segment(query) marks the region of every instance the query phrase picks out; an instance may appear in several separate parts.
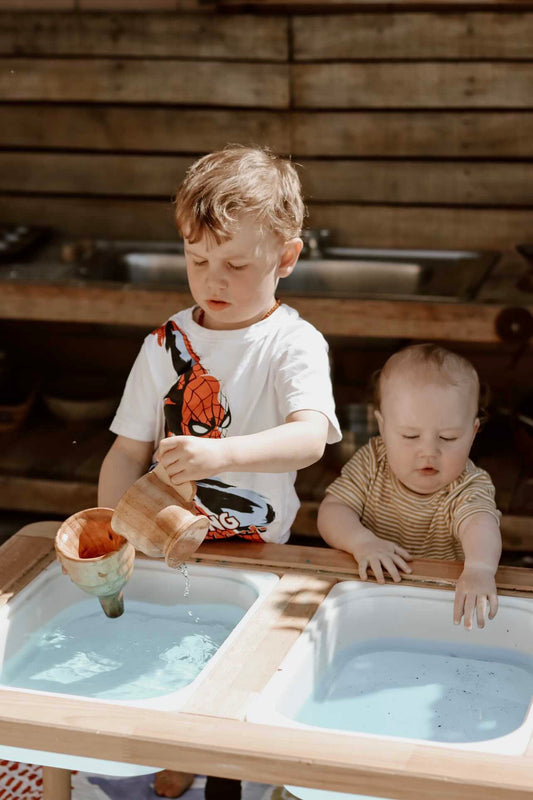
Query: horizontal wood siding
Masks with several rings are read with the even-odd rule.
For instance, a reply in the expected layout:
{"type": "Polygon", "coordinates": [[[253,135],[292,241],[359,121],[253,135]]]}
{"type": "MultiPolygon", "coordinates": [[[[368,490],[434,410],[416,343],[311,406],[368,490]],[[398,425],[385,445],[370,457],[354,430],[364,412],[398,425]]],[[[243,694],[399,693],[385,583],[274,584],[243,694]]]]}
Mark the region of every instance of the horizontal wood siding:
{"type": "MultiPolygon", "coordinates": [[[[111,151],[120,153],[131,151],[150,153],[203,153],[223,147],[229,142],[240,142],[244,144],[267,143],[280,152],[290,152],[290,118],[286,112],[239,109],[194,109],[177,106],[157,107],[142,105],[105,105],[94,103],[87,105],[51,105],[36,103],[31,105],[9,104],[1,106],[0,147],[34,149],[111,151]]],[[[530,141],[533,150],[533,136],[530,141]]]]}
{"type": "Polygon", "coordinates": [[[341,13],[300,13],[262,3],[262,12],[232,13],[228,3],[221,12],[192,0],[155,3],[150,14],[141,0],[87,0],[32,7],[19,0],[26,13],[12,14],[4,4],[0,20],[0,220],[54,225],[72,236],[174,238],[171,199],[191,160],[230,142],[267,145],[295,158],[309,206],[309,224],[332,228],[338,243],[388,247],[512,249],[517,241],[531,240],[533,229],[533,9],[524,4],[452,4],[433,11],[430,2],[412,10],[393,3],[378,7],[361,3],[341,13]]]}
{"type": "Polygon", "coordinates": [[[404,157],[437,158],[459,157],[464,158],[529,158],[533,156],[533,112],[499,110],[470,111],[457,110],[376,111],[332,111],[298,112],[292,114],[292,150],[302,156],[353,157],[404,157]]]}
{"type": "MultiPolygon", "coordinates": [[[[396,204],[501,206],[516,207],[533,206],[533,163],[522,164],[484,160],[475,162],[453,161],[445,162],[401,160],[366,161],[362,160],[301,160],[298,165],[304,192],[310,202],[396,204]]],[[[86,195],[142,196],[167,198],[174,193],[194,159],[190,156],[158,156],[150,154],[96,154],[0,152],[0,192],[52,194],[77,194],[76,187],[82,186],[86,195]]]]}
{"type": "Polygon", "coordinates": [[[65,102],[154,103],[154,92],[158,103],[184,105],[233,106],[246,106],[274,108],[287,108],[289,103],[288,69],[286,65],[232,62],[131,59],[127,60],[74,58],[70,60],[17,58],[13,59],[0,59],[0,95],[7,100],[65,102]]]}
{"type": "MultiPolygon", "coordinates": [[[[434,248],[439,245],[446,249],[488,249],[511,250],[517,242],[531,241],[533,226],[532,210],[425,207],[348,204],[331,204],[309,203],[309,222],[310,226],[332,228],[336,241],[346,245],[364,247],[382,247],[389,242],[400,248],[434,248]]],[[[159,200],[120,198],[0,195],[1,219],[10,223],[29,218],[62,229],[70,236],[86,237],[89,233],[96,237],[146,239],[150,240],[173,239],[176,235],[173,219],[171,198],[159,200]]]]}
{"type": "Polygon", "coordinates": [[[5,56],[70,56],[162,58],[185,58],[214,60],[287,61],[288,55],[287,19],[283,17],[265,17],[259,25],[254,15],[226,16],[150,14],[133,15],[92,13],[60,16],[40,13],[27,15],[23,18],[10,14],[0,14],[0,53],[5,56]]]}
{"type": "Polygon", "coordinates": [[[476,60],[533,59],[533,15],[516,13],[507,15],[479,12],[475,13],[456,10],[452,13],[409,13],[396,11],[387,13],[359,13],[355,21],[354,15],[317,15],[296,17],[292,20],[294,61],[368,60],[373,61],[396,60],[476,60]]]}
{"type": "Polygon", "coordinates": [[[296,64],[292,67],[294,104],[298,108],[414,108],[533,108],[533,63],[471,63],[445,63],[429,61],[405,63],[360,63],[296,64]]]}

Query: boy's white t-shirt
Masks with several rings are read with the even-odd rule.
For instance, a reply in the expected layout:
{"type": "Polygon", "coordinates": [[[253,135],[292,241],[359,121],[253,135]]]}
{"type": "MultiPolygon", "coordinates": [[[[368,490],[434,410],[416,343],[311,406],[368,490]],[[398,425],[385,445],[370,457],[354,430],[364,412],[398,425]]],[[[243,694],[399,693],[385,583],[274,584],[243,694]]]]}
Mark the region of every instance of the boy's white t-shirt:
{"type": "MultiPolygon", "coordinates": [[[[156,449],[161,438],[173,434],[199,435],[214,438],[252,434],[281,425],[292,412],[303,410],[319,411],[329,419],[328,444],[339,441],[341,436],[336,415],[329,371],[328,346],[323,336],[309,323],[301,319],[295,310],[282,304],[273,314],[249,327],[236,330],[214,330],[203,328],[193,320],[193,307],[179,312],[160,328],[147,336],[129,375],[121,402],[110,428],[116,434],[143,441],[153,441],[156,449]]],[[[198,511],[207,515],[211,522],[210,539],[236,535],[258,541],[286,542],[299,505],[294,486],[296,473],[262,473],[226,472],[197,483],[196,507],[198,511]]]]}

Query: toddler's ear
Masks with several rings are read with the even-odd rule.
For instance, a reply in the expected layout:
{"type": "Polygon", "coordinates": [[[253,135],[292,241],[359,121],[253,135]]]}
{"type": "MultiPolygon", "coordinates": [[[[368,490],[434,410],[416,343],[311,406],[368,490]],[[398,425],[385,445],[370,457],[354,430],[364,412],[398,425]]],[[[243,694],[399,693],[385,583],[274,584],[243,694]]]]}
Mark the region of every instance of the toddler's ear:
{"type": "Polygon", "coordinates": [[[278,267],[278,276],[281,278],[289,276],[293,270],[303,247],[303,240],[299,237],[295,237],[284,244],[278,267]]]}
{"type": "Polygon", "coordinates": [[[377,420],[379,429],[380,435],[383,435],[383,417],[381,413],[378,409],[375,409],[374,413],[377,420]]]}

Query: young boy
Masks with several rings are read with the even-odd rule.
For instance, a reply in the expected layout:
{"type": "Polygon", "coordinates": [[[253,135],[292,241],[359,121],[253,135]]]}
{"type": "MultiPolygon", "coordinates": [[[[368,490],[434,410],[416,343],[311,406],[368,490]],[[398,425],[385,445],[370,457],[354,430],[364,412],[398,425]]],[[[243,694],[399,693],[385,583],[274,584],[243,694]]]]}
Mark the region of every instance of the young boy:
{"type": "Polygon", "coordinates": [[[318,524],[321,535],[332,546],[352,554],[357,562],[361,579],[366,580],[369,567],[379,583],[384,583],[383,569],[397,582],[401,580],[400,572],[412,572],[406,561],[414,557],[464,560],[464,569],[457,583],[454,608],[454,622],[459,625],[463,614],[465,627],[470,630],[475,610],[479,627],[483,628],[488,600],[490,620],[498,612],[495,574],[501,554],[500,514],[495,505],[495,490],[488,474],[470,461],[468,455],[478,428],[479,381],[476,371],[465,358],[432,344],[420,344],[400,351],[388,359],[380,373],[376,386],[376,413],[380,434],[359,450],[343,468],[340,477],[331,484],[319,510],[318,524]]]}
{"type": "MultiPolygon", "coordinates": [[[[197,481],[196,509],[211,520],[208,538],[238,537],[257,542],[286,542],[299,504],[294,488],[295,471],[320,459],[326,443],[340,440],[331,386],[326,342],[318,331],[275,298],[278,281],[293,271],[302,248],[301,231],[304,213],[299,178],[291,162],[260,148],[230,147],[199,159],[189,170],[176,196],[176,223],[184,240],[189,288],[196,305],[176,314],[146,338],[131,372],[111,429],[117,436],[101,467],[98,504],[114,507],[127,488],[157,460],[162,462],[173,483],[197,481]]],[[[157,775],[156,792],[176,798],[189,786],[193,776],[164,772],[157,775]]]]}

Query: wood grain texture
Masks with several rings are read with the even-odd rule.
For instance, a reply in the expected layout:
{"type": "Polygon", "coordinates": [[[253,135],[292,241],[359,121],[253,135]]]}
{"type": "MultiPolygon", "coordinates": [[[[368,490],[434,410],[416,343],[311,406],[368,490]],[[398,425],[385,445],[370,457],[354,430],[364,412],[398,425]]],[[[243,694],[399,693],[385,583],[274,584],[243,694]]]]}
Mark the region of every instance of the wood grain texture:
{"type": "Polygon", "coordinates": [[[425,205],[525,207],[533,205],[533,163],[528,162],[506,163],[494,163],[490,161],[464,162],[444,161],[440,162],[359,160],[351,161],[339,159],[319,161],[302,161],[301,175],[305,196],[312,202],[398,203],[404,205],[425,205]]]}
{"type": "Polygon", "coordinates": [[[533,80],[533,64],[528,62],[520,63],[491,62],[479,63],[447,63],[427,61],[420,63],[347,63],[291,64],[292,90],[295,108],[339,109],[344,108],[448,108],[453,107],[467,109],[480,108],[518,108],[531,109],[533,105],[531,87],[533,80]]]}
{"type": "Polygon", "coordinates": [[[434,8],[441,11],[443,7],[469,11],[473,9],[493,8],[507,10],[511,9],[522,10],[530,10],[531,6],[530,0],[447,0],[445,5],[442,0],[411,0],[388,0],[385,6],[378,0],[218,0],[217,7],[222,10],[235,10],[243,7],[247,10],[267,11],[278,10],[295,13],[300,11],[320,13],[326,11],[336,13],[341,13],[347,11],[358,11],[367,6],[374,11],[381,10],[387,13],[392,9],[405,10],[410,11],[414,5],[418,8],[434,8]]]}
{"type": "Polygon", "coordinates": [[[78,195],[93,195],[158,196],[168,198],[173,196],[184,177],[187,169],[194,161],[193,157],[154,156],[145,154],[130,155],[21,153],[0,153],[0,191],[28,193],[34,192],[49,193],[74,193],[78,195]]]}
{"type": "Polygon", "coordinates": [[[0,548],[0,607],[7,602],[19,591],[27,585],[47,566],[55,559],[54,541],[49,536],[31,537],[14,535],[5,541],[0,548]]]}
{"type": "MultiPolygon", "coordinates": [[[[179,58],[266,61],[287,61],[288,54],[287,20],[283,17],[266,16],[258,20],[255,16],[247,14],[232,15],[157,13],[157,4],[143,1],[141,6],[156,13],[81,13],[63,14],[29,13],[19,17],[0,12],[0,54],[4,56],[71,56],[82,57],[93,56],[154,58],[179,58]]],[[[166,0],[169,10],[176,10],[176,0],[166,0]]],[[[106,0],[101,10],[113,11],[112,5],[106,0]]]]}
{"type": "Polygon", "coordinates": [[[337,580],[309,575],[285,574],[264,602],[226,652],[224,658],[215,671],[207,675],[199,684],[183,708],[183,712],[238,719],[244,719],[251,694],[262,690],[323,600],[337,580]]]}
{"type": "Polygon", "coordinates": [[[35,60],[28,58],[4,59],[0,60],[0,95],[4,100],[69,102],[150,103],[154,102],[190,105],[278,108],[287,108],[289,104],[289,90],[286,64],[203,61],[177,61],[166,59],[125,59],[81,58],[63,59],[45,58],[39,59],[39,69],[35,68],[35,60]]]}
{"type": "MultiPolygon", "coordinates": [[[[301,160],[298,167],[305,195],[309,202],[346,202],[414,205],[419,204],[434,205],[522,207],[533,206],[533,162],[495,163],[488,161],[466,162],[380,161],[350,160],[301,160]]],[[[166,198],[174,194],[194,159],[189,157],[147,155],[54,154],[21,152],[17,153],[0,153],[0,192],[94,195],[155,196],[166,198]]]]}
{"type": "Polygon", "coordinates": [[[289,117],[281,111],[268,111],[241,109],[225,109],[136,106],[111,106],[99,104],[81,105],[60,105],[37,103],[32,105],[6,104],[2,107],[2,124],[0,128],[0,145],[4,147],[49,148],[67,151],[73,149],[87,149],[97,151],[191,153],[198,155],[224,147],[229,141],[245,144],[267,144],[279,152],[289,153],[291,149],[289,141],[289,117]]]}
{"type": "MultiPolygon", "coordinates": [[[[456,208],[324,203],[309,203],[308,227],[331,228],[337,242],[343,246],[418,249],[491,250],[512,251],[517,243],[531,240],[531,224],[532,214],[529,209],[460,207],[456,208]]],[[[67,236],[121,239],[174,240],[176,236],[171,200],[98,197],[24,196],[0,195],[0,217],[5,223],[35,220],[60,230],[67,236]]]]}
{"type": "Polygon", "coordinates": [[[484,110],[475,111],[419,110],[393,111],[389,110],[375,111],[333,111],[293,112],[291,116],[291,151],[300,156],[403,157],[461,157],[510,158],[531,157],[533,153],[533,113],[526,111],[517,112],[500,109],[496,111],[484,110]]]}
{"type": "Polygon", "coordinates": [[[76,0],[3,0],[2,9],[12,11],[22,11],[26,12],[30,10],[47,11],[74,11],[76,4],[76,0]]]}
{"type": "MultiPolygon", "coordinates": [[[[495,322],[504,306],[494,304],[480,305],[390,301],[350,300],[291,297],[289,304],[327,336],[345,336],[376,337],[463,342],[499,343],[495,322]]],[[[177,292],[135,289],[124,291],[108,289],[100,287],[53,286],[3,283],[0,295],[0,316],[6,319],[56,320],[121,325],[135,325],[152,328],[177,311],[190,305],[192,301],[189,295],[177,292]]],[[[533,305],[528,310],[533,314],[533,305]]]]}
{"type": "Polygon", "coordinates": [[[487,249],[512,250],[517,242],[530,240],[532,213],[529,209],[420,207],[383,206],[324,204],[309,204],[309,223],[311,227],[325,227],[337,232],[337,240],[345,246],[450,249],[482,250],[487,249]]]}
{"type": "Polygon", "coordinates": [[[390,741],[384,749],[380,741],[363,737],[276,727],[220,718],[214,727],[212,717],[116,706],[109,715],[109,706],[96,702],[84,702],[64,697],[29,696],[17,691],[0,690],[0,740],[17,747],[46,749],[53,734],[54,751],[183,770],[203,774],[207,768],[213,775],[268,783],[306,785],[338,791],[369,793],[373,796],[395,796],[400,800],[455,800],[466,796],[471,800],[530,800],[533,771],[530,757],[487,754],[390,741]]]}
{"type": "MultiPolygon", "coordinates": [[[[246,568],[270,569],[286,573],[294,570],[298,572],[345,579],[359,580],[356,562],[350,554],[329,548],[320,548],[297,545],[281,545],[266,543],[247,548],[247,543],[235,542],[204,542],[191,560],[200,563],[216,563],[222,559],[227,566],[246,568]]],[[[444,561],[436,559],[413,559],[410,563],[413,572],[402,577],[406,584],[421,585],[430,584],[444,588],[455,588],[455,584],[463,569],[463,563],[458,561],[444,561]]],[[[518,592],[533,596],[533,570],[500,565],[496,575],[498,590],[504,593],[518,592]]]]}
{"type": "Polygon", "coordinates": [[[374,61],[424,59],[468,60],[489,59],[531,60],[533,56],[533,14],[516,10],[506,13],[468,12],[456,9],[454,13],[447,11],[428,13],[393,10],[387,13],[323,14],[292,17],[294,61],[333,60],[369,60],[374,61]]]}

